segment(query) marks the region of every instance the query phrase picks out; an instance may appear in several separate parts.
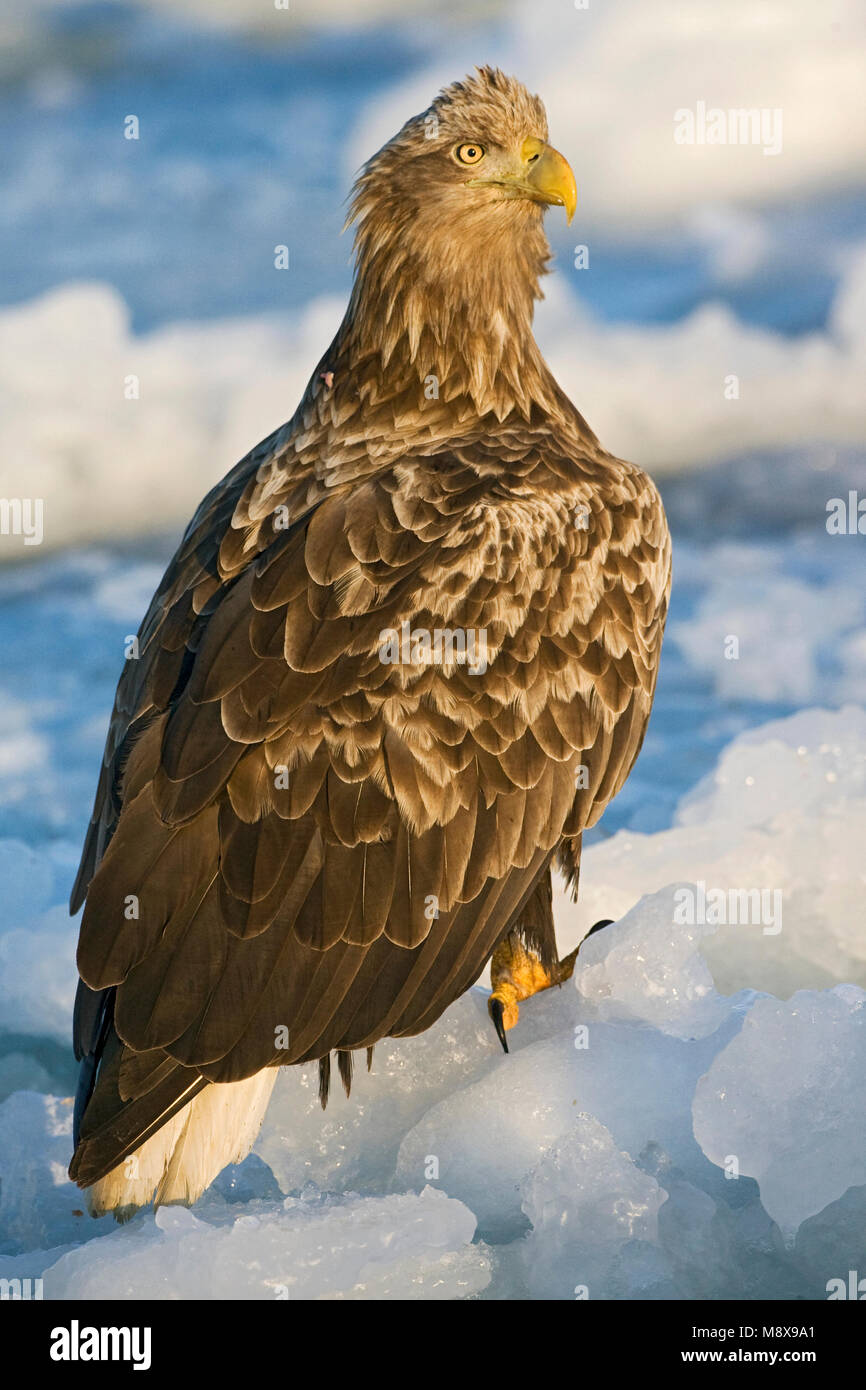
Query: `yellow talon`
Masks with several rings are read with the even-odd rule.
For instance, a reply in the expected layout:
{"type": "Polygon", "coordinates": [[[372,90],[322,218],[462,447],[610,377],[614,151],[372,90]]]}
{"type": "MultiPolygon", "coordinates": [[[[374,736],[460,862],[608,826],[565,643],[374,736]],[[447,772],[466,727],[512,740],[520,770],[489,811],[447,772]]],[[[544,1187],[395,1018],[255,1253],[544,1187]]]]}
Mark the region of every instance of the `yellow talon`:
{"type": "Polygon", "coordinates": [[[554,985],[560,985],[572,976],[577,953],[577,948],[559,962],[549,971],[543,966],[539,955],[527,949],[517,934],[509,934],[491,957],[491,977],[492,991],[488,1001],[488,1011],[504,1050],[508,1052],[506,1033],[518,1022],[520,1002],[554,985]]]}

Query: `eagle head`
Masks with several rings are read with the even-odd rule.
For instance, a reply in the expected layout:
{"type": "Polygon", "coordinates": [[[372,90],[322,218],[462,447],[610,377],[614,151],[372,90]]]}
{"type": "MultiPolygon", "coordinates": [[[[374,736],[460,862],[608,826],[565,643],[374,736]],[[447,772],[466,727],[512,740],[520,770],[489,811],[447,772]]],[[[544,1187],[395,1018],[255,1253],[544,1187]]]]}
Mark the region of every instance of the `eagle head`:
{"type": "MultiPolygon", "coordinates": [[[[446,372],[455,393],[468,388],[479,408],[491,404],[488,376],[477,364],[489,362],[492,375],[503,372],[505,354],[513,356],[513,377],[535,352],[530,331],[534,301],[540,297],[539,281],[551,256],[542,223],[546,205],[562,205],[570,222],[576,206],[575,178],[567,160],[547,142],[547,119],[542,101],[517,80],[487,66],[443,89],[426,110],[413,117],[363,166],[354,188],[349,221],[356,226],[356,279],[346,330],[365,339],[358,358],[379,347],[390,370],[398,356],[413,366],[421,358],[430,373],[446,372]]],[[[527,396],[526,382],[516,395],[527,396]]]]}
{"type": "Polygon", "coordinates": [[[537,218],[546,204],[563,206],[571,223],[577,200],[575,177],[566,159],[547,142],[547,119],[543,102],[516,79],[488,66],[443,89],[427,110],[409,119],[395,136],[367,162],[355,186],[351,220],[363,219],[378,210],[407,226],[447,225],[453,232],[504,225],[518,213],[537,218]]]}

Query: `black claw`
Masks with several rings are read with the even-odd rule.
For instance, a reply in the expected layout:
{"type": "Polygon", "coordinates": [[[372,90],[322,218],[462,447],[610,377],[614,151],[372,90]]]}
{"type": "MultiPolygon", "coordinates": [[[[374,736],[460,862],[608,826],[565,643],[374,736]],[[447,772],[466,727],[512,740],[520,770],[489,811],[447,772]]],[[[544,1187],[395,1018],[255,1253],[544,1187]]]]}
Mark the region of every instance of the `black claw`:
{"type": "Polygon", "coordinates": [[[491,998],[489,1002],[489,1012],[498,1036],[504,1051],[507,1055],[509,1051],[503,1019],[503,1005],[501,1000],[497,999],[491,998]]]}
{"type": "Polygon", "coordinates": [[[614,923],[614,919],[602,919],[593,925],[590,930],[586,935],[585,940],[587,939],[596,932],[614,923]]]}

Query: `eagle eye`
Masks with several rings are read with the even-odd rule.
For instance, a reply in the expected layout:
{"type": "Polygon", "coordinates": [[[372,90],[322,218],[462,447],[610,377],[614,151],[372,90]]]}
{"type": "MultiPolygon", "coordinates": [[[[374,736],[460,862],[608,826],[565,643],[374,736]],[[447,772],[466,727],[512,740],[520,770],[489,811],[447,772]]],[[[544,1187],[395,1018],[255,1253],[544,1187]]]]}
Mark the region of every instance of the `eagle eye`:
{"type": "Polygon", "coordinates": [[[482,146],[476,142],[462,143],[455,149],[454,154],[457,160],[464,165],[474,165],[480,162],[483,157],[485,152],[482,146]]]}

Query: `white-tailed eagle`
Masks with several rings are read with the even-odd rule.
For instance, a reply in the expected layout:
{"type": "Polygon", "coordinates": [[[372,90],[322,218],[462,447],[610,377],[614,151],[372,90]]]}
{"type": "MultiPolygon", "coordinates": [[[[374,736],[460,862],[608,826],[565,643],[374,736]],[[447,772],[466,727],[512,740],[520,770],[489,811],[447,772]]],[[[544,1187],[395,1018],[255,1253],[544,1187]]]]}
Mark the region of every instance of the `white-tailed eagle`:
{"type": "Polygon", "coordinates": [[[548,145],[544,106],[518,82],[488,67],[446,89],[365,165],[354,190],[357,268],[349,306],[293,417],[238,464],[202,501],[152,601],[121,678],[72,907],[83,905],[74,1039],[82,1067],[71,1177],[90,1190],[91,1209],[124,1215],[149,1201],[192,1201],[224,1166],[250,1150],[279,1065],[318,1062],[324,1101],[333,1054],[347,1089],[354,1055],[385,1037],[423,1033],[493,960],[492,1018],[503,1042],[522,998],[567,975],[571,959],[558,965],[551,909],[551,868],[557,861],[576,884],[581,838],[625,781],[644,737],[655,685],[670,582],[670,540],[658,492],[642,470],[607,453],[552,376],[532,336],[533,307],[549,257],[542,216],[549,203],[574,213],[575,181],[566,160],[548,145]]]}

